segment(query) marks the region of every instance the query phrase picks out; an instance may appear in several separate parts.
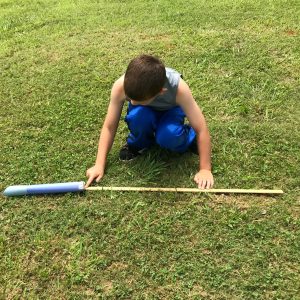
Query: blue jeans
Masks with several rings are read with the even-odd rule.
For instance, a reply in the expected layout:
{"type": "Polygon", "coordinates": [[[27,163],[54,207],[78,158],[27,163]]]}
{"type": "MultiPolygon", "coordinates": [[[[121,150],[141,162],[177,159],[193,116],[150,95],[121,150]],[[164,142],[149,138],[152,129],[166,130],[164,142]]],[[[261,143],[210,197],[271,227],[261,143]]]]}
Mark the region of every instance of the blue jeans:
{"type": "Polygon", "coordinates": [[[127,141],[128,145],[138,150],[149,148],[156,143],[163,148],[176,152],[182,153],[188,150],[188,148],[197,135],[192,127],[184,123],[185,114],[179,105],[167,111],[157,111],[149,107],[140,105],[133,105],[129,102],[127,114],[125,120],[130,131],[127,141]]]}

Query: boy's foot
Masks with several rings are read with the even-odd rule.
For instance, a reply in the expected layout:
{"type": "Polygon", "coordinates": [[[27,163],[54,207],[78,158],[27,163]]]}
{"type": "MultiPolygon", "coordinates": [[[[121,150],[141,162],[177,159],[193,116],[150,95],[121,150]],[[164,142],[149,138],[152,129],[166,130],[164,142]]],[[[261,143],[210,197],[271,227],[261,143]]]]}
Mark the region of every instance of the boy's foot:
{"type": "Polygon", "coordinates": [[[197,155],[199,154],[198,149],[197,141],[196,136],[192,142],[189,147],[189,152],[190,150],[193,154],[197,155]]]}
{"type": "Polygon", "coordinates": [[[119,156],[120,160],[125,161],[129,161],[135,158],[139,155],[140,155],[142,150],[140,151],[137,150],[132,147],[131,147],[127,144],[126,144],[120,149],[119,156]]]}

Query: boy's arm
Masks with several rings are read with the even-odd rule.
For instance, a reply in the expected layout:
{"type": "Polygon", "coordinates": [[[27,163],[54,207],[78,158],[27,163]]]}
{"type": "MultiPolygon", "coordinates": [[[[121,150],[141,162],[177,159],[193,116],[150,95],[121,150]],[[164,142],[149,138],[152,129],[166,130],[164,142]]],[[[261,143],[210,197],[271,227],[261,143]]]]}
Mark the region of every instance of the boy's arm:
{"type": "Polygon", "coordinates": [[[196,102],[193,97],[189,87],[185,82],[181,79],[179,83],[176,100],[177,104],[181,106],[185,113],[191,125],[195,131],[197,136],[197,144],[199,152],[200,157],[199,162],[199,172],[196,174],[194,179],[198,185],[199,188],[211,188],[213,184],[213,177],[211,171],[211,145],[210,136],[206,122],[201,110],[196,102]]]}
{"type": "Polygon", "coordinates": [[[124,77],[120,77],[114,84],[111,91],[111,97],[106,116],[105,120],[102,127],[98,145],[98,150],[95,165],[89,169],[88,169],[86,174],[88,178],[88,180],[85,187],[88,187],[95,178],[97,182],[103,177],[106,163],[106,159],[109,152],[112,146],[119,122],[124,102],[125,96],[123,86],[124,77]]]}

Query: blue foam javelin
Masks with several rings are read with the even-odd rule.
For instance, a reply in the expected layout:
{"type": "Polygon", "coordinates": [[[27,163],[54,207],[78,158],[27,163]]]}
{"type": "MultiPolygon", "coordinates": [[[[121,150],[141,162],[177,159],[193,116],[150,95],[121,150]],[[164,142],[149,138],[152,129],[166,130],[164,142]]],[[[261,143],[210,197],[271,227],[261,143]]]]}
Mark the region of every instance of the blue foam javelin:
{"type": "Polygon", "coordinates": [[[78,192],[83,191],[85,190],[84,186],[84,182],[80,182],[76,182],[58,183],[47,184],[25,185],[20,185],[10,186],[6,188],[3,192],[4,196],[21,196],[25,195],[48,194],[55,194],[59,193],[78,192]]]}

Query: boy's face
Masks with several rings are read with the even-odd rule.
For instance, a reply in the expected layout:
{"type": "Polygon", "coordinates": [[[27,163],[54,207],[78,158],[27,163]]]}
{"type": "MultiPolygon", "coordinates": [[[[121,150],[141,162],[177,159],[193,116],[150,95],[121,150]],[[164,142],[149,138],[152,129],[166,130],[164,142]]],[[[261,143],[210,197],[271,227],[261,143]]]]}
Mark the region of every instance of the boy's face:
{"type": "Polygon", "coordinates": [[[147,100],[141,101],[136,101],[128,98],[128,99],[132,105],[140,105],[144,106],[149,104],[153,101],[156,96],[154,97],[153,97],[147,100]]]}
{"type": "Polygon", "coordinates": [[[157,95],[149,99],[141,101],[137,101],[129,98],[130,97],[126,97],[127,100],[133,105],[140,105],[145,106],[150,104],[157,96],[161,95],[167,91],[166,87],[165,89],[164,87],[157,95]]]}

